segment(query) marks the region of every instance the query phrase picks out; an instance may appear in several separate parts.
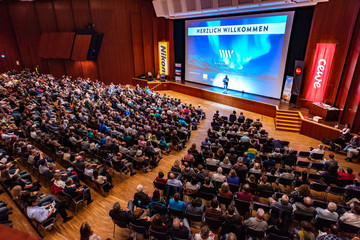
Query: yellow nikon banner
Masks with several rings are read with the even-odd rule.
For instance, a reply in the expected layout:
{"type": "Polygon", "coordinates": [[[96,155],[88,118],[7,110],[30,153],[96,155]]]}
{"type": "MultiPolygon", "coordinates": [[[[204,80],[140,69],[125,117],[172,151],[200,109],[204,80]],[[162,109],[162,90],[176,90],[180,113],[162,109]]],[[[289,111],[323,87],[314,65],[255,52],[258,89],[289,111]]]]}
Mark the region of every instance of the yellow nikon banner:
{"type": "Polygon", "coordinates": [[[168,50],[169,52],[169,47],[168,42],[158,42],[159,60],[159,65],[160,75],[163,74],[168,75],[168,69],[169,57],[168,50]]]}

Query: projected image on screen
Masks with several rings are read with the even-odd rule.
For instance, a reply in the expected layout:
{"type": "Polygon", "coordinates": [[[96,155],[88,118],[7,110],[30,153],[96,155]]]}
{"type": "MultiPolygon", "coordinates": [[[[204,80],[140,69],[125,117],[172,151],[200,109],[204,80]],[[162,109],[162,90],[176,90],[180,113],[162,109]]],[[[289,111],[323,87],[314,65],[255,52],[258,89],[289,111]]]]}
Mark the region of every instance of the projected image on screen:
{"type": "Polygon", "coordinates": [[[280,98],[282,84],[288,46],[293,16],[293,12],[286,12],[286,13],[254,15],[251,16],[232,18],[192,20],[186,22],[187,45],[186,54],[185,79],[189,81],[197,82],[214,86],[223,87],[223,80],[226,74],[230,80],[228,88],[231,89],[276,98],[280,98]]]}

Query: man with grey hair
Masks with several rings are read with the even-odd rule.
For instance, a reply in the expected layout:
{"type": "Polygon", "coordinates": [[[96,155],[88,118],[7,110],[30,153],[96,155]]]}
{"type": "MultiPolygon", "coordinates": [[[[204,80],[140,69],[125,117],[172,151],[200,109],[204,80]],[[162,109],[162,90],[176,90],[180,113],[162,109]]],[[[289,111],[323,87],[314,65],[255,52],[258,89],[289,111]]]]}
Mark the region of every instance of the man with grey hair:
{"type": "Polygon", "coordinates": [[[187,219],[185,217],[182,222],[181,222],[179,218],[175,217],[177,218],[174,218],[172,226],[168,231],[168,233],[171,238],[186,239],[190,239],[192,235],[190,231],[190,226],[187,219]]]}
{"type": "Polygon", "coordinates": [[[299,214],[310,216],[314,216],[313,215],[315,211],[315,209],[316,208],[312,207],[312,199],[310,197],[306,197],[303,199],[303,203],[297,202],[293,205],[295,205],[295,212],[299,214]]]}
{"type": "Polygon", "coordinates": [[[256,213],[256,215],[255,217],[251,217],[244,221],[245,227],[246,227],[252,230],[257,231],[266,231],[266,230],[268,226],[267,222],[263,220],[264,215],[265,213],[263,209],[261,208],[259,208],[256,213]]]}
{"type": "Polygon", "coordinates": [[[330,220],[337,221],[339,216],[338,217],[338,213],[334,212],[337,210],[337,205],[333,202],[329,202],[327,208],[328,209],[323,209],[319,207],[316,208],[316,210],[317,214],[315,218],[321,218],[330,220]]]}
{"type": "Polygon", "coordinates": [[[292,213],[293,209],[292,205],[289,202],[289,198],[288,196],[284,194],[279,200],[277,203],[274,199],[271,205],[271,207],[276,209],[282,212],[285,212],[292,213]]]}
{"type": "Polygon", "coordinates": [[[225,182],[227,178],[222,174],[223,170],[220,166],[219,168],[218,168],[216,173],[212,175],[211,179],[218,182],[225,182]]]}
{"type": "Polygon", "coordinates": [[[109,212],[109,216],[114,220],[120,221],[122,222],[126,222],[127,224],[131,221],[132,217],[133,208],[134,208],[132,201],[130,200],[128,204],[128,208],[122,210],[119,202],[115,202],[112,209],[109,212]]]}

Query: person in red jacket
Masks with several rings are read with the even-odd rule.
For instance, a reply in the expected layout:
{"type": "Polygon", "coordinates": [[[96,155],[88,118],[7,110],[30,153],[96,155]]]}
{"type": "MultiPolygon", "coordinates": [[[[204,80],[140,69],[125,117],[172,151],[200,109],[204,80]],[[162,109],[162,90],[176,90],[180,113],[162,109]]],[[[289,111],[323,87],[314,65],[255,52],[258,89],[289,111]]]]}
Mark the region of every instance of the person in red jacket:
{"type": "Polygon", "coordinates": [[[354,173],[353,175],[353,169],[349,167],[348,167],[345,173],[344,169],[340,168],[339,167],[338,173],[339,179],[342,180],[351,180],[351,181],[355,179],[356,177],[354,173]]]}

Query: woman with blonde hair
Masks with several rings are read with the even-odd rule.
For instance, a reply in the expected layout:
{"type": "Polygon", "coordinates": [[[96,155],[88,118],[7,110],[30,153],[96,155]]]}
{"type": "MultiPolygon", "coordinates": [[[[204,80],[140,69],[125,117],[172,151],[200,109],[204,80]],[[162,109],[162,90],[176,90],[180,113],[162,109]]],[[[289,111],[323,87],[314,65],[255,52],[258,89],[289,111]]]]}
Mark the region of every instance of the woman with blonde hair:
{"type": "Polygon", "coordinates": [[[223,168],[231,169],[232,168],[232,164],[230,162],[229,158],[227,157],[226,156],[222,162],[221,161],[219,166],[223,168]]]}
{"type": "Polygon", "coordinates": [[[249,171],[249,173],[252,173],[261,174],[262,172],[260,168],[260,164],[259,163],[255,163],[253,167],[253,169],[252,167],[249,171]]]}

